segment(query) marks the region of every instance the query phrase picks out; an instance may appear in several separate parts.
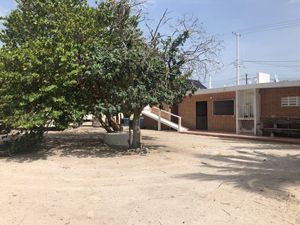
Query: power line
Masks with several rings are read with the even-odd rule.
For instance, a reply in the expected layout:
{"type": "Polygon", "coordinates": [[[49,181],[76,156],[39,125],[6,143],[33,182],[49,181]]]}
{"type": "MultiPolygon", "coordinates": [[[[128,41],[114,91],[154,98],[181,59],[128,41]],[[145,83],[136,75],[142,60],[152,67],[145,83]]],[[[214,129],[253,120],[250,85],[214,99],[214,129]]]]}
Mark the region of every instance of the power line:
{"type": "MultiPolygon", "coordinates": [[[[246,34],[250,34],[255,33],[269,31],[274,31],[286,29],[300,26],[300,19],[295,19],[293,20],[289,20],[271,24],[259,25],[258,26],[245,28],[237,29],[238,32],[244,35],[246,34]]],[[[228,37],[224,39],[226,40],[230,38],[229,36],[231,33],[227,32],[229,33],[224,33],[220,35],[221,37],[228,36],[228,37]]]]}
{"type": "Polygon", "coordinates": [[[253,69],[257,70],[257,69],[261,71],[263,70],[268,71],[271,69],[274,71],[275,69],[279,74],[279,72],[288,73],[295,73],[295,75],[300,75],[299,68],[297,68],[291,67],[293,68],[285,67],[279,67],[273,66],[273,69],[272,66],[264,65],[258,65],[260,64],[254,65],[253,63],[253,66],[249,66],[243,70],[253,70],[253,69]]]}
{"type": "Polygon", "coordinates": [[[251,63],[260,65],[269,66],[276,67],[291,68],[300,68],[300,65],[292,65],[282,64],[266,63],[258,61],[243,61],[241,62],[247,63],[251,63]]]}
{"type": "Polygon", "coordinates": [[[251,31],[245,32],[242,34],[245,35],[252,34],[260,32],[273,31],[277,31],[285,29],[287,29],[300,26],[300,23],[296,24],[287,26],[273,27],[274,28],[263,29],[251,31]]]}
{"type": "Polygon", "coordinates": [[[248,62],[263,62],[278,63],[283,63],[296,62],[300,62],[300,60],[250,60],[246,59],[248,60],[243,60],[241,61],[248,62]]]}
{"type": "Polygon", "coordinates": [[[247,34],[259,32],[275,30],[287,29],[287,28],[300,26],[300,19],[295,19],[293,20],[289,20],[276,23],[271,24],[267,24],[254,27],[246,28],[237,30],[241,33],[246,34],[247,34]]]}
{"type": "MultiPolygon", "coordinates": [[[[240,61],[238,52],[239,50],[239,38],[241,33],[246,35],[259,32],[271,31],[275,31],[280,30],[296,27],[300,27],[300,19],[295,19],[293,20],[289,20],[271,24],[267,24],[254,27],[246,28],[236,30],[239,32],[232,33],[236,35],[237,49],[237,57],[235,65],[236,69],[237,83],[238,86],[239,77],[240,61]]],[[[261,66],[259,67],[273,67],[277,70],[296,69],[300,68],[300,60],[296,60],[291,60],[241,60],[243,64],[256,64],[261,66]]],[[[222,83],[222,85],[233,84],[233,79],[228,79],[224,80],[218,80],[213,82],[218,86],[222,83]]],[[[281,75],[280,73],[277,75],[284,77],[284,79],[291,79],[291,80],[295,79],[297,75],[281,75]]],[[[226,33],[219,36],[225,36],[230,34],[226,33]]],[[[254,78],[248,77],[249,79],[253,79],[254,78]]],[[[241,80],[245,80],[243,77],[241,80]]]]}

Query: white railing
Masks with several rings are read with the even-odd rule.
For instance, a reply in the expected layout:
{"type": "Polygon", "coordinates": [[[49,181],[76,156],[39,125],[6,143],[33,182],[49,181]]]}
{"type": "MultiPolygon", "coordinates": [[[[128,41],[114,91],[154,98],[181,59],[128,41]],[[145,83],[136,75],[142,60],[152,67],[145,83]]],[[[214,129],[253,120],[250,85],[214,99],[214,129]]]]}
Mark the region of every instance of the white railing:
{"type": "MultiPolygon", "coordinates": [[[[162,112],[169,115],[169,121],[172,122],[171,119],[172,116],[178,118],[178,127],[177,131],[180,131],[182,127],[181,122],[182,124],[182,118],[179,116],[170,112],[163,110],[157,107],[152,107],[154,109],[158,110],[158,130],[161,130],[161,114],[162,112]]],[[[151,109],[150,107],[150,112],[151,110],[151,109]]],[[[148,108],[147,110],[149,110],[148,108]]]]}

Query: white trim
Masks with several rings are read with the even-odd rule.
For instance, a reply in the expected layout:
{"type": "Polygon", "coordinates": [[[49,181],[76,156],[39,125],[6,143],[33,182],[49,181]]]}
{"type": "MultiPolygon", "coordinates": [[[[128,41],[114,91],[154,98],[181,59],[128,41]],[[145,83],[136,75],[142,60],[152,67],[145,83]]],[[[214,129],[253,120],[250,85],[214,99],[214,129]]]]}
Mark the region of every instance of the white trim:
{"type": "MultiPolygon", "coordinates": [[[[272,88],[291,87],[295,87],[299,86],[300,88],[300,80],[297,81],[285,81],[274,83],[273,83],[253,84],[237,86],[226,87],[209,89],[201,89],[197,91],[193,94],[193,96],[195,95],[208,94],[217,93],[230,92],[234,92],[238,90],[258,89],[263,88],[272,88]]],[[[189,95],[190,93],[186,94],[189,95]]]]}
{"type": "Polygon", "coordinates": [[[257,98],[258,92],[257,94],[257,89],[255,89],[253,90],[254,94],[253,105],[254,109],[253,107],[254,121],[254,135],[257,135],[257,126],[258,120],[257,109],[258,103],[257,98]]]}
{"type": "Polygon", "coordinates": [[[236,134],[239,134],[240,133],[239,118],[239,104],[238,106],[239,102],[238,91],[236,88],[235,93],[235,108],[236,124],[236,134]]]}

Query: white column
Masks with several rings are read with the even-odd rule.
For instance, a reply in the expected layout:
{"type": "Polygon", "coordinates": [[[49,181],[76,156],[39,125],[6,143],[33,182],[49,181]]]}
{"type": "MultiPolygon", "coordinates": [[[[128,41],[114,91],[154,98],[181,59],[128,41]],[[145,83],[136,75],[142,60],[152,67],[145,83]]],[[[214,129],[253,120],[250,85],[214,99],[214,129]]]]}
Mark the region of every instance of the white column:
{"type": "Polygon", "coordinates": [[[254,135],[257,135],[257,121],[258,123],[257,118],[257,93],[256,89],[253,89],[253,94],[254,92],[253,97],[254,95],[253,100],[253,106],[254,122],[254,135]]]}
{"type": "Polygon", "coordinates": [[[158,130],[161,131],[161,109],[159,109],[158,114],[158,130]]]}
{"type": "Polygon", "coordinates": [[[178,119],[178,132],[182,131],[181,130],[181,127],[182,119],[180,116],[178,119]]]}
{"type": "MultiPolygon", "coordinates": [[[[260,98],[259,89],[256,89],[255,92],[254,113],[254,117],[255,127],[256,129],[254,134],[257,135],[257,128],[259,127],[256,125],[261,123],[261,117],[260,119],[261,111],[261,103],[260,98]]],[[[261,129],[261,126],[260,127],[261,129]]]]}
{"type": "Polygon", "coordinates": [[[236,134],[239,134],[240,133],[239,118],[239,99],[238,90],[236,90],[235,104],[235,108],[236,124],[236,134]]]}

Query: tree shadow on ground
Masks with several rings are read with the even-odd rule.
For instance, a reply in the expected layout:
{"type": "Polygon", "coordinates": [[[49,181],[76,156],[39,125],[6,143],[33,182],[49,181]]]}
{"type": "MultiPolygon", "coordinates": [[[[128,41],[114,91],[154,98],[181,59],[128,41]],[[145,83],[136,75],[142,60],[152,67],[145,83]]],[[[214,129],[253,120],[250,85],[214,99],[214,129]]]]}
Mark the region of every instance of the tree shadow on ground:
{"type": "Polygon", "coordinates": [[[255,145],[256,150],[257,149],[264,150],[295,150],[300,149],[300,145],[290,144],[285,143],[273,142],[270,139],[270,142],[255,140],[247,140],[239,139],[221,138],[217,138],[220,140],[225,144],[232,144],[232,146],[230,146],[232,150],[237,150],[247,148],[249,148],[249,143],[251,146],[251,144],[255,145]]]}
{"type": "Polygon", "coordinates": [[[280,156],[278,155],[269,154],[257,151],[237,151],[237,154],[225,155],[218,155],[200,154],[196,156],[201,159],[201,163],[200,167],[206,169],[204,170],[209,172],[190,173],[177,176],[179,178],[189,179],[203,181],[221,181],[220,185],[225,184],[231,184],[238,188],[240,188],[252,192],[258,193],[266,197],[276,198],[280,199],[294,197],[285,187],[287,185],[291,185],[295,186],[300,185],[300,154],[280,156]]]}
{"type": "MultiPolygon", "coordinates": [[[[71,133],[59,132],[57,133],[51,133],[47,134],[43,140],[35,146],[30,149],[30,152],[19,153],[12,156],[6,158],[6,161],[12,161],[21,163],[30,162],[38,160],[47,160],[49,156],[67,157],[88,158],[100,158],[121,157],[123,156],[145,154],[151,151],[155,151],[166,146],[151,144],[145,146],[147,152],[143,150],[138,150],[136,151],[125,148],[117,147],[111,147],[103,143],[104,133],[97,132],[79,133],[71,133]]],[[[144,136],[148,141],[151,137],[144,136]]]]}
{"type": "Polygon", "coordinates": [[[149,141],[155,141],[159,139],[157,137],[147,136],[143,135],[142,138],[143,141],[146,141],[144,140],[149,141]]]}

